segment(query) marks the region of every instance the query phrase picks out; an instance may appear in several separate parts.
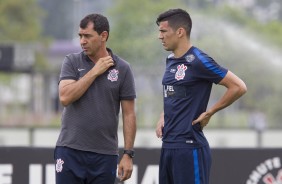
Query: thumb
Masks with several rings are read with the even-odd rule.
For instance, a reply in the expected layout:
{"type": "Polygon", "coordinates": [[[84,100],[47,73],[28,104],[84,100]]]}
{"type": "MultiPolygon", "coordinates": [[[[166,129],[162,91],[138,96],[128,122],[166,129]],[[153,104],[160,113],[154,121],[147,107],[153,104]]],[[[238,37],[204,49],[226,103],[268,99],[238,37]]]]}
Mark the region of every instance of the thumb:
{"type": "Polygon", "coordinates": [[[121,166],[119,164],[118,169],[118,176],[121,177],[123,175],[121,166]]]}
{"type": "Polygon", "coordinates": [[[198,123],[197,119],[193,121],[192,124],[193,125],[197,124],[198,123]]]}

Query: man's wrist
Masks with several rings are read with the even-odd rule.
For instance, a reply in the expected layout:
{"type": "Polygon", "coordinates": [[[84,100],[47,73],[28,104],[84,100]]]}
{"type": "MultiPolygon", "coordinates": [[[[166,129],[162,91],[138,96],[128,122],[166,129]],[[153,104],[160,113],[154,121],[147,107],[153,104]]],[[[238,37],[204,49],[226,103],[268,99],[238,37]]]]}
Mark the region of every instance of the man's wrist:
{"type": "Polygon", "coordinates": [[[130,158],[134,158],[135,154],[135,151],[133,150],[125,149],[123,152],[123,154],[127,154],[130,158]]]}

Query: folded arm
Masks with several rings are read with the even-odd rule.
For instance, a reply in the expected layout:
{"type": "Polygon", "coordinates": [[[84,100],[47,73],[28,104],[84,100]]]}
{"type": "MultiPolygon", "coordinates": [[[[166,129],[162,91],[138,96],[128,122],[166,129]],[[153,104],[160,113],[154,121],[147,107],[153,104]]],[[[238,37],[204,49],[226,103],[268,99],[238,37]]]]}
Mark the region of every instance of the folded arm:
{"type": "Polygon", "coordinates": [[[114,63],[111,57],[107,56],[108,57],[101,58],[98,60],[93,68],[81,78],[78,80],[61,80],[59,84],[59,95],[60,101],[63,106],[67,106],[81,97],[98,76],[105,72],[108,68],[114,65],[114,63]]]}

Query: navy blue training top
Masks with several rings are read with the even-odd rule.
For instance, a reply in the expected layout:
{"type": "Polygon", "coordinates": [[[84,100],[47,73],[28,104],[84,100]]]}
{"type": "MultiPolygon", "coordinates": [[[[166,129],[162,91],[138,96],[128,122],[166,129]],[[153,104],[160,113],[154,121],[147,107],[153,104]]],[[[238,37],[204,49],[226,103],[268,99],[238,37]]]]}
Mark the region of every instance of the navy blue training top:
{"type": "Polygon", "coordinates": [[[192,127],[192,121],[198,118],[200,114],[206,111],[213,83],[217,84],[224,78],[228,70],[219,65],[210,57],[199,49],[193,46],[189,49],[185,55],[179,58],[175,58],[173,54],[169,55],[166,61],[166,69],[162,80],[164,100],[164,120],[163,137],[162,139],[163,143],[162,148],[176,148],[199,147],[206,145],[209,145],[198,123],[192,127]]]}

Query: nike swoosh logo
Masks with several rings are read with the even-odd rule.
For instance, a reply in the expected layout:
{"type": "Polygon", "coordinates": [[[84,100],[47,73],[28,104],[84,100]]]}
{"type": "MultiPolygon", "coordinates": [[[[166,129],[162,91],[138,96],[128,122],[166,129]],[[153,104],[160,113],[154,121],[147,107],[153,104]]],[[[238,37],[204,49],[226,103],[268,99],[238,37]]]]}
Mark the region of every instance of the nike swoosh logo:
{"type": "Polygon", "coordinates": [[[78,71],[82,71],[86,69],[84,69],[78,69],[78,71]]]}

